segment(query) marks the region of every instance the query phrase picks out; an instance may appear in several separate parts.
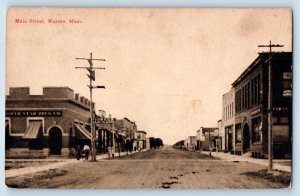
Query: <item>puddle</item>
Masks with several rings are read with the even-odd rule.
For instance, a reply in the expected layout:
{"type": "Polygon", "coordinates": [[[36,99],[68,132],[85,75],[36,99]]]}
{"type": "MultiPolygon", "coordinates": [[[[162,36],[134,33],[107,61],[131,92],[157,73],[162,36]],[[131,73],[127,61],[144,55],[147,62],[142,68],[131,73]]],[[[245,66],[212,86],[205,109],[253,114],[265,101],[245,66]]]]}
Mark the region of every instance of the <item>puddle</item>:
{"type": "Polygon", "coordinates": [[[174,181],[170,182],[163,182],[161,188],[166,189],[172,188],[171,187],[172,184],[177,184],[180,182],[174,181]]]}

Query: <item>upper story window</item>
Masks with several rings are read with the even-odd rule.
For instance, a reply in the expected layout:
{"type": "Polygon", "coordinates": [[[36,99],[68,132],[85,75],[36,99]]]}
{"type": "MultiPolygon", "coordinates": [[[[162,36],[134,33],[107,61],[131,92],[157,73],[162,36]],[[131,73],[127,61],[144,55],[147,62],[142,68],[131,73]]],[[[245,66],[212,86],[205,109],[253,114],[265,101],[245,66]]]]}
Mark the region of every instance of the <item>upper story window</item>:
{"type": "Polygon", "coordinates": [[[292,73],[290,72],[284,72],[283,74],[282,89],[282,94],[284,97],[288,97],[292,96],[292,73]]]}

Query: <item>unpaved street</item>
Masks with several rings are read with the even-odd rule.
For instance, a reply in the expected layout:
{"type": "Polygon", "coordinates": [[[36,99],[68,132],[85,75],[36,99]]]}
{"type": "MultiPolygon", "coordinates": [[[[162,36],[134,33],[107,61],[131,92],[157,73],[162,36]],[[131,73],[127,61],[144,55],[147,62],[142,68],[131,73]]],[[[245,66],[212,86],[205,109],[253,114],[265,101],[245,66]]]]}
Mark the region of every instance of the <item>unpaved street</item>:
{"type": "MultiPolygon", "coordinates": [[[[57,188],[279,188],[288,187],[287,183],[274,182],[270,179],[263,178],[259,176],[246,174],[247,172],[258,173],[265,167],[253,163],[224,161],[209,157],[198,152],[194,152],[176,149],[167,146],[162,148],[139,153],[119,158],[117,157],[113,160],[100,160],[94,163],[80,161],[76,163],[71,163],[60,168],[6,179],[6,185],[13,187],[57,188]]],[[[287,175],[286,179],[291,175],[287,175]]]]}

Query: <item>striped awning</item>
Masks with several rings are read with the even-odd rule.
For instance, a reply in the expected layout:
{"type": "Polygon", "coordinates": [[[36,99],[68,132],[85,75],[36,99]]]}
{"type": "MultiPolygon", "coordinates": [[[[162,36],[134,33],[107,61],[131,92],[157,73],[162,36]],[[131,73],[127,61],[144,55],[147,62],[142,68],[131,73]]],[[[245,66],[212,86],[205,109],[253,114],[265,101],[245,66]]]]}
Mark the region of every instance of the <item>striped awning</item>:
{"type": "Polygon", "coordinates": [[[28,126],[26,131],[23,137],[23,139],[37,139],[39,135],[39,131],[41,131],[42,123],[42,121],[29,121],[29,126],[28,126]]]}
{"type": "Polygon", "coordinates": [[[77,124],[75,124],[75,127],[77,131],[76,133],[76,137],[79,139],[91,139],[91,134],[84,126],[77,124]]]}

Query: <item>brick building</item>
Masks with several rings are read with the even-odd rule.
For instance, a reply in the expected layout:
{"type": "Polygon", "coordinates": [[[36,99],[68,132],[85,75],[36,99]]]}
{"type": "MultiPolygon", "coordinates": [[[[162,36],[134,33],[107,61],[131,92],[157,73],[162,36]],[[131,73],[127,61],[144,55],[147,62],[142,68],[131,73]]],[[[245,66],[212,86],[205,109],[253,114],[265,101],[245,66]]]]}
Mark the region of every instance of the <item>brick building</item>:
{"type": "Polygon", "coordinates": [[[274,157],[291,157],[292,121],[292,52],[274,52],[270,58],[270,53],[260,53],[259,55],[251,64],[236,80],[232,85],[234,89],[235,97],[235,115],[234,120],[235,126],[234,149],[237,154],[241,154],[250,151],[253,157],[267,157],[268,153],[268,97],[269,69],[269,60],[272,64],[272,79],[271,83],[272,89],[272,93],[271,97],[272,101],[272,110],[273,149],[274,157]]]}
{"type": "Polygon", "coordinates": [[[78,94],[74,94],[73,90],[67,87],[43,87],[43,95],[30,95],[30,91],[29,87],[22,87],[18,88],[10,88],[9,93],[6,97],[6,114],[5,121],[6,141],[5,145],[6,153],[6,157],[46,157],[50,155],[55,155],[68,156],[74,153],[76,146],[80,145],[82,147],[85,143],[90,145],[91,132],[90,129],[90,115],[89,110],[90,104],[93,104],[89,100],[78,94]]]}

